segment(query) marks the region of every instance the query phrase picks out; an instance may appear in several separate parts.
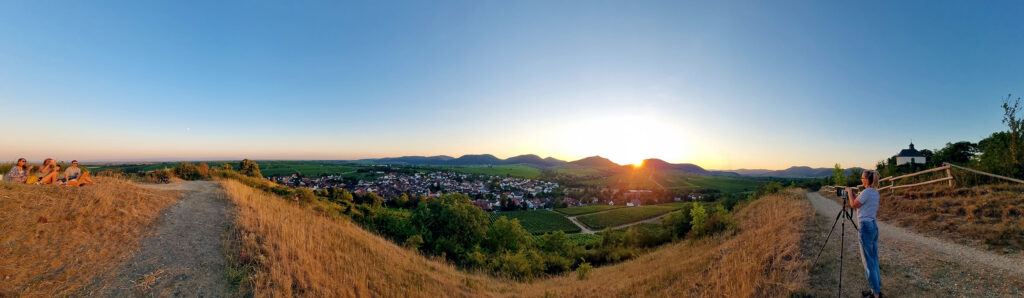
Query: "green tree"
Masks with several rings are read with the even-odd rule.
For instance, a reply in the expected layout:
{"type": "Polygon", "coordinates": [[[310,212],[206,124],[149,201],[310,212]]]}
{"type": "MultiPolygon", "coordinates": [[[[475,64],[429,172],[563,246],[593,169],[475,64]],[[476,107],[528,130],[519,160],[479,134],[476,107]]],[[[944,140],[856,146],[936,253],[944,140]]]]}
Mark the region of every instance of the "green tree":
{"type": "Polygon", "coordinates": [[[691,211],[691,229],[698,229],[703,227],[709,215],[705,209],[701,204],[695,204],[691,211]]]}
{"type": "Polygon", "coordinates": [[[853,168],[851,169],[850,170],[850,175],[846,178],[846,182],[845,185],[848,186],[853,186],[857,185],[861,183],[860,179],[864,170],[857,168],[853,168]]]}
{"type": "Polygon", "coordinates": [[[221,170],[230,171],[234,170],[233,169],[232,165],[228,163],[225,163],[221,165],[221,170]]]}
{"type": "Polygon", "coordinates": [[[480,244],[488,230],[489,216],[482,210],[473,205],[469,197],[463,194],[454,193],[443,195],[436,199],[419,205],[413,213],[411,219],[413,226],[420,228],[419,234],[424,236],[424,249],[434,255],[441,255],[452,256],[455,261],[460,264],[465,264],[464,256],[471,248],[480,244]]]}
{"type": "Polygon", "coordinates": [[[489,229],[486,234],[484,243],[486,248],[493,252],[516,251],[529,247],[532,241],[530,233],[523,229],[517,219],[510,220],[503,216],[491,224],[489,229]]]}
{"type": "Polygon", "coordinates": [[[685,237],[691,231],[693,218],[691,212],[695,203],[689,203],[684,205],[677,211],[675,211],[666,216],[662,222],[663,227],[674,237],[681,238],[685,237]]]}
{"type": "Polygon", "coordinates": [[[940,166],[944,163],[949,163],[963,166],[969,164],[978,151],[978,145],[967,141],[962,141],[954,143],[947,143],[945,147],[936,151],[932,158],[928,160],[931,167],[940,166]]]}
{"type": "Polygon", "coordinates": [[[845,183],[846,179],[846,177],[844,169],[837,163],[834,167],[832,171],[833,173],[831,182],[836,185],[841,185],[845,183]]]}
{"type": "Polygon", "coordinates": [[[248,159],[244,159],[240,162],[239,169],[239,173],[246,176],[254,177],[259,178],[263,178],[258,165],[256,162],[248,159]]]}

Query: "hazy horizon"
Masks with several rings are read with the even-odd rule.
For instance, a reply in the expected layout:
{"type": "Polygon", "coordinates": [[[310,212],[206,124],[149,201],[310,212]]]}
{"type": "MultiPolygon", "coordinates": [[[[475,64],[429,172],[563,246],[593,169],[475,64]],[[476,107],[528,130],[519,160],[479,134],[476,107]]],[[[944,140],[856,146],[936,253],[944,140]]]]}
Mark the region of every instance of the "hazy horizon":
{"type": "Polygon", "coordinates": [[[798,2],[717,2],[713,3],[576,1],[329,3],[276,5],[271,3],[182,1],[169,3],[114,1],[101,3],[9,3],[0,5],[0,107],[10,128],[0,140],[0,162],[26,156],[34,163],[46,157],[68,160],[188,160],[221,159],[343,160],[421,155],[493,154],[501,159],[525,153],[571,161],[596,154],[623,165],[649,158],[696,164],[708,169],[784,169],[791,166],[830,167],[871,167],[914,142],[918,149],[939,149],[947,142],[979,140],[1002,129],[1000,101],[1008,93],[1022,93],[1024,24],[1018,21],[1022,3],[900,2],[865,2],[854,8],[843,3],[798,2]]]}

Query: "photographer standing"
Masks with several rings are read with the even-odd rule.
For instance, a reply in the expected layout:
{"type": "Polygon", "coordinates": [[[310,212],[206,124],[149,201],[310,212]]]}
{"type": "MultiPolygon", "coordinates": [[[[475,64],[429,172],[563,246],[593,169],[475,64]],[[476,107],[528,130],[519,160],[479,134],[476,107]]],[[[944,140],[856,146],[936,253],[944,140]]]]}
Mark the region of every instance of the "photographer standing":
{"type": "Polygon", "coordinates": [[[876,216],[879,206],[880,195],[876,188],[878,182],[879,176],[878,172],[871,170],[865,170],[861,176],[861,180],[865,188],[854,200],[852,189],[848,187],[846,189],[846,194],[851,194],[849,203],[851,207],[858,210],[861,242],[864,256],[867,268],[866,274],[871,290],[862,292],[863,297],[881,297],[881,280],[879,268],[877,240],[878,240],[878,228],[876,222],[876,216]]]}

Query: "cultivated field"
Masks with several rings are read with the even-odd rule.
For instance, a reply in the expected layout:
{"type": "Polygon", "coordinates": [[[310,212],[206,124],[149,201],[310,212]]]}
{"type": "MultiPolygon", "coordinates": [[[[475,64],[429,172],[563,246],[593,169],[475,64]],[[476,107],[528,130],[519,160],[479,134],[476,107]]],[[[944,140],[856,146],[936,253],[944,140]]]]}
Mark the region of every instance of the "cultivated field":
{"type": "Polygon", "coordinates": [[[56,296],[85,296],[81,291],[101,277],[109,274],[138,248],[139,241],[162,210],[179,200],[176,192],[145,189],[125,181],[97,178],[97,184],[81,188],[74,188],[45,185],[29,185],[0,182],[0,297],[13,296],[35,297],[56,296]]]}
{"type": "Polygon", "coordinates": [[[529,232],[533,234],[541,234],[558,231],[563,231],[566,233],[576,233],[581,231],[581,229],[564,216],[554,212],[546,210],[536,210],[534,211],[507,211],[495,213],[491,213],[491,218],[496,219],[502,217],[506,217],[510,219],[518,219],[521,226],[529,232]]]}
{"type": "Polygon", "coordinates": [[[497,165],[495,166],[471,166],[449,167],[441,167],[437,170],[449,171],[470,174],[497,176],[508,176],[534,179],[539,178],[541,174],[540,170],[534,167],[523,165],[497,165]]]}
{"type": "Polygon", "coordinates": [[[600,213],[579,216],[577,219],[582,223],[588,227],[595,230],[610,227],[614,227],[655,217],[681,208],[682,204],[666,204],[664,205],[655,205],[635,207],[627,207],[600,213]]]}
{"type": "Polygon", "coordinates": [[[586,214],[615,209],[622,208],[625,206],[617,205],[619,206],[609,205],[588,205],[588,206],[561,208],[553,209],[558,212],[569,216],[573,216],[586,214]]]}

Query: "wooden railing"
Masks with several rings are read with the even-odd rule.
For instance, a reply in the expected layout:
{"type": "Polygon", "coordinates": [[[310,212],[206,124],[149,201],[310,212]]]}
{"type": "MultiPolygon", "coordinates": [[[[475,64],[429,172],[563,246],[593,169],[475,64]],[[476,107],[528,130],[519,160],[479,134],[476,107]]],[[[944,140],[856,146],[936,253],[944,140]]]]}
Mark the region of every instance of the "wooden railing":
{"type": "Polygon", "coordinates": [[[948,186],[953,187],[954,183],[954,178],[950,169],[954,168],[978,174],[1024,184],[1024,180],[1021,180],[980,171],[947,163],[943,163],[943,166],[931,169],[909,174],[894,177],[890,176],[879,180],[880,185],[884,182],[888,181],[890,185],[878,188],[878,191],[882,191],[888,188],[894,196],[896,189],[915,187],[939,182],[948,181],[948,186]],[[934,172],[939,172],[941,171],[945,171],[945,177],[935,179],[927,181],[912,184],[895,186],[895,182],[898,180],[934,172]]]}

